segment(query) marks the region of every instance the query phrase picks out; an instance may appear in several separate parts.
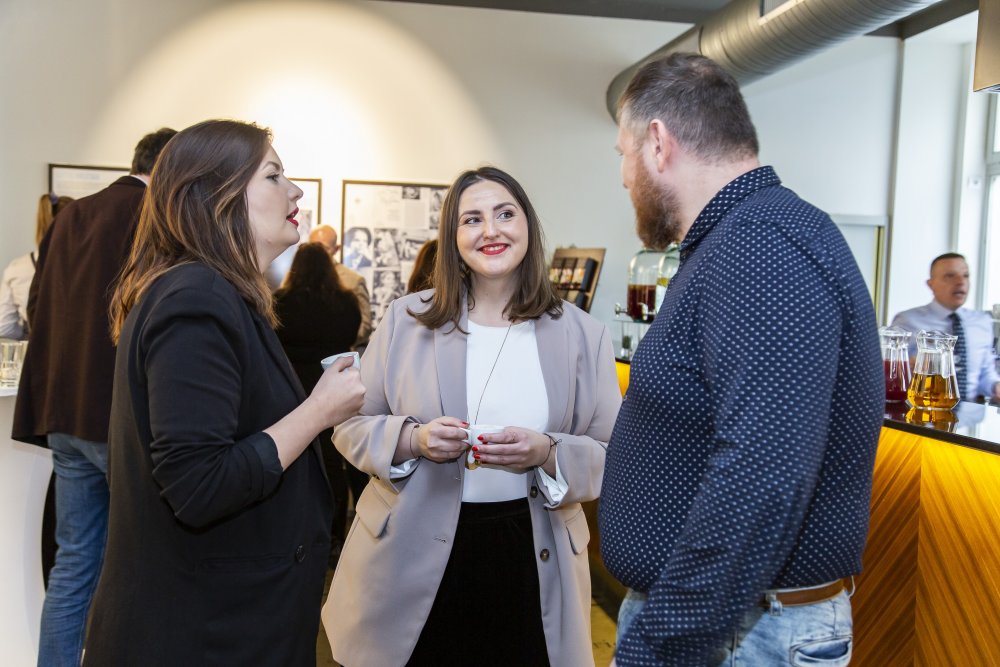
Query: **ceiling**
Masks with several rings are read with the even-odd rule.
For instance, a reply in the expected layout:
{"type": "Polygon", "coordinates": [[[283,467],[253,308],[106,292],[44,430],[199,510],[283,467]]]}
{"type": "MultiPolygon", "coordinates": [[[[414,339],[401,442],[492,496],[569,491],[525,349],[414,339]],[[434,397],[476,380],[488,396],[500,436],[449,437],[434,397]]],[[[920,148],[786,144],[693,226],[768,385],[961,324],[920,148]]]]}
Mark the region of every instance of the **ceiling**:
{"type": "Polygon", "coordinates": [[[722,7],[728,4],[729,0],[395,0],[402,2],[416,2],[424,4],[433,4],[550,13],[637,19],[684,23],[698,23],[722,7]]]}
{"type": "MultiPolygon", "coordinates": [[[[729,3],[730,0],[390,0],[392,1],[534,12],[635,19],[693,24],[699,23],[729,3]]],[[[941,0],[929,8],[881,29],[872,34],[907,38],[978,9],[978,0],[941,0]]]]}

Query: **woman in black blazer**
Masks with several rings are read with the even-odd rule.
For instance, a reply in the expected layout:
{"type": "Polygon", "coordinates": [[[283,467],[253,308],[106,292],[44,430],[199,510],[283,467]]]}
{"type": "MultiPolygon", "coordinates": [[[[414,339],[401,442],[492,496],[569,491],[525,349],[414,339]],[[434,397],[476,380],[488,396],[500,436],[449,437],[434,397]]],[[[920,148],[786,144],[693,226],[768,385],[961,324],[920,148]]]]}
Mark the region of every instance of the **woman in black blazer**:
{"type": "Polygon", "coordinates": [[[359,377],[348,359],[330,367],[307,398],[272,329],[276,321],[262,270],[298,237],[295,203],[303,193],[285,177],[266,130],[236,121],[206,121],[180,132],[167,144],[154,169],[132,251],[111,301],[112,331],[118,345],[109,441],[110,511],[106,555],[91,610],[85,655],[86,665],[314,665],[318,617],[329,548],[332,502],[315,435],[356,413],[364,396],[359,377]]]}
{"type": "MultiPolygon", "coordinates": [[[[331,355],[349,351],[357,337],[361,321],[361,314],[356,295],[342,286],[329,253],[321,243],[307,243],[298,247],[291,266],[281,286],[274,294],[275,311],[279,322],[276,333],[306,392],[310,392],[322,375],[321,360],[331,355]]],[[[332,527],[333,547],[331,565],[345,537],[347,494],[347,478],[340,453],[331,444],[333,429],[328,429],[319,434],[325,466],[333,492],[336,507],[332,527]]]]}

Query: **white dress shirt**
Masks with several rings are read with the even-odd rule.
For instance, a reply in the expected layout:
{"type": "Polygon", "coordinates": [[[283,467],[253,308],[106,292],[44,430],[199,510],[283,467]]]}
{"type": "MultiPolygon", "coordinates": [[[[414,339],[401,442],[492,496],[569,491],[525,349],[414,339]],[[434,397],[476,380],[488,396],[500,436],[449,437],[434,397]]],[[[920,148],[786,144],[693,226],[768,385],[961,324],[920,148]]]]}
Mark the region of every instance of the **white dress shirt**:
{"type": "Polygon", "coordinates": [[[953,333],[953,322],[949,319],[952,312],[956,312],[961,322],[965,336],[968,366],[967,377],[967,385],[959,388],[961,400],[973,400],[978,396],[992,397],[994,385],[1000,381],[1000,375],[997,371],[994,347],[993,321],[991,316],[984,312],[963,308],[953,311],[933,300],[927,305],[900,312],[892,321],[892,325],[913,333],[910,343],[910,356],[916,356],[916,334],[921,330],[936,330],[946,333],[953,333]]]}

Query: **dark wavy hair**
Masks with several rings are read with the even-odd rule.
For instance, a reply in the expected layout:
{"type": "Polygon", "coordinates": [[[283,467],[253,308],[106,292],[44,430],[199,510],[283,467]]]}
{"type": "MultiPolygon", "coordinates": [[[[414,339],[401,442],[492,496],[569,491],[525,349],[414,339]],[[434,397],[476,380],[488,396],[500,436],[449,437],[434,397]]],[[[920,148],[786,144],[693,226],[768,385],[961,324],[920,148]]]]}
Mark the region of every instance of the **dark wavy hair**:
{"type": "Polygon", "coordinates": [[[171,138],[177,134],[176,130],[164,127],[157,131],[146,135],[138,142],[135,148],[130,174],[146,175],[151,174],[159,155],[171,138]]]}
{"type": "Polygon", "coordinates": [[[299,245],[290,268],[279,288],[275,293],[275,299],[291,293],[308,293],[316,295],[321,302],[333,305],[334,295],[345,290],[335,269],[332,258],[324,245],[318,242],[312,242],[299,245]]]}
{"type": "Polygon", "coordinates": [[[130,256],[118,279],[110,307],[112,339],[116,342],[128,313],[155,280],[176,265],[198,262],[206,264],[230,282],[245,300],[274,326],[276,322],[271,293],[258,262],[246,199],[246,189],[270,147],[271,132],[253,124],[229,120],[209,120],[194,125],[180,132],[170,140],[157,160],[146,193],[130,256]]]}
{"type": "Polygon", "coordinates": [[[474,306],[475,301],[470,272],[458,252],[457,236],[460,214],[459,206],[460,198],[467,188],[481,181],[492,181],[502,186],[511,194],[527,218],[528,244],[526,254],[517,270],[517,287],[504,309],[504,316],[513,321],[537,319],[546,314],[558,318],[562,313],[562,301],[556,294],[547,274],[543,234],[538,216],[521,185],[508,173],[491,165],[465,171],[452,184],[442,205],[438,239],[438,250],[433,273],[434,293],[424,302],[431,306],[422,312],[416,313],[408,309],[408,313],[429,328],[436,329],[450,322],[458,330],[463,309],[463,301],[467,299],[469,308],[474,306]]]}

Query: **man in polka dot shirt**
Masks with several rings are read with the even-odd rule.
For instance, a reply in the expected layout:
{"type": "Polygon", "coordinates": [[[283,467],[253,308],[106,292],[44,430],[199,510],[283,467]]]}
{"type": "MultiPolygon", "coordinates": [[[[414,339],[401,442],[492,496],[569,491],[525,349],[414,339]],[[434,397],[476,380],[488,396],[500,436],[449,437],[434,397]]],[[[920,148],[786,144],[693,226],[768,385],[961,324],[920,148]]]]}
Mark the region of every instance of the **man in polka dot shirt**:
{"type": "Polygon", "coordinates": [[[601,550],[608,569],[630,589],[620,613],[616,665],[846,665],[850,659],[852,628],[849,595],[851,576],[859,572],[867,530],[873,463],[883,411],[884,389],[875,317],[869,294],[848,246],[828,216],[783,187],[772,168],[759,166],[757,136],[737,83],[715,63],[699,55],[675,54],[641,68],[620,101],[618,149],[622,155],[622,176],[636,210],[638,236],[651,248],[681,241],[681,263],[655,319],[632,359],[630,384],[609,445],[600,509],[601,550]]]}

